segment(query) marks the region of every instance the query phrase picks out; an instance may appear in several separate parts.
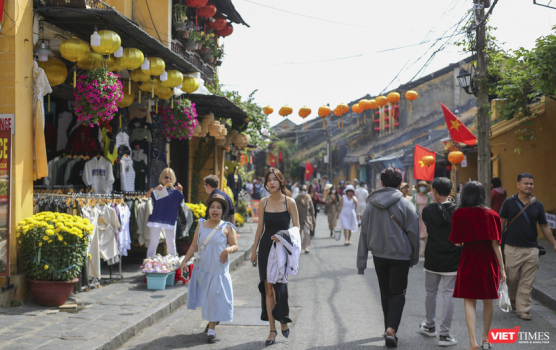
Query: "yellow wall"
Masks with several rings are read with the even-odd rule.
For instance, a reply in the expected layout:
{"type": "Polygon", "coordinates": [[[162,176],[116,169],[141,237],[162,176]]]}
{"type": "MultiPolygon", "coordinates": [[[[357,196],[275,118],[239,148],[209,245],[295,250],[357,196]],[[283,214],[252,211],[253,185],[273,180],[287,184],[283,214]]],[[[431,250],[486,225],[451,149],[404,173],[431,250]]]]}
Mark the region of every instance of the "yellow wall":
{"type": "MultiPolygon", "coordinates": [[[[32,146],[33,142],[32,135],[33,131],[32,122],[33,76],[32,70],[33,44],[32,24],[33,12],[33,2],[31,0],[7,1],[5,10],[9,16],[15,20],[17,24],[11,28],[11,20],[4,14],[3,33],[6,37],[0,37],[0,114],[15,114],[15,120],[14,124],[15,132],[12,144],[11,210],[11,218],[10,272],[12,276],[12,282],[17,283],[18,279],[16,274],[21,273],[17,268],[16,231],[16,223],[32,214],[33,174],[32,146]]],[[[25,288],[22,284],[18,289],[18,300],[25,296],[25,288]]],[[[0,286],[5,283],[0,277],[0,286]]]]}
{"type": "Polygon", "coordinates": [[[111,6],[112,6],[120,13],[126,17],[130,19],[132,18],[133,2],[135,1],[131,0],[105,0],[104,2],[111,6]]]}
{"type": "MultiPolygon", "coordinates": [[[[171,47],[172,4],[171,0],[141,0],[141,1],[132,1],[132,15],[131,19],[141,27],[146,32],[151,36],[160,41],[168,47],[171,47]]],[[[130,0],[112,0],[112,2],[118,2],[122,3],[130,0]]],[[[126,7],[123,5],[119,5],[121,8],[126,7]]]]}
{"type": "Polygon", "coordinates": [[[202,169],[195,169],[194,166],[195,153],[197,150],[198,144],[204,139],[196,137],[189,141],[189,186],[190,190],[188,194],[188,202],[191,202],[191,193],[197,191],[198,195],[198,199],[203,202],[208,199],[208,195],[204,188],[204,182],[202,179],[207,176],[213,174],[217,174],[217,169],[221,169],[221,166],[216,165],[217,159],[221,159],[224,157],[215,157],[216,148],[212,152],[202,169]],[[192,183],[193,174],[200,171],[201,175],[201,180],[197,189],[194,189],[191,187],[192,183]]]}

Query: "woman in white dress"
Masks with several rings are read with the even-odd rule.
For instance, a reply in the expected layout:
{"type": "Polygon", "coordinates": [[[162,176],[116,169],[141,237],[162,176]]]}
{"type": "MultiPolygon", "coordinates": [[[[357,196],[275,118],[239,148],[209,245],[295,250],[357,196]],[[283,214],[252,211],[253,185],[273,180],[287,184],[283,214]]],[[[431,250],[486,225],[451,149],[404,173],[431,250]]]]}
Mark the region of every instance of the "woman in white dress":
{"type": "Polygon", "coordinates": [[[344,231],[345,241],[344,245],[351,245],[350,239],[352,231],[358,231],[358,225],[356,213],[357,199],[355,196],[355,191],[352,185],[348,185],[345,189],[345,193],[342,197],[342,200],[337,215],[340,221],[340,225],[343,231],[344,231]]]}

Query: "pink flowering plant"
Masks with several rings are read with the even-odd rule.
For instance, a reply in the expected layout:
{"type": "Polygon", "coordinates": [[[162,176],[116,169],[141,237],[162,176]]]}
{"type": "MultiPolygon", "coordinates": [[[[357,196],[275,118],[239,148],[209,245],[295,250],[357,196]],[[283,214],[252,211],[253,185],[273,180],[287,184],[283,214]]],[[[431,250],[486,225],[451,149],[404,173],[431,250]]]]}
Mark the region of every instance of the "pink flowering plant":
{"type": "Polygon", "coordinates": [[[196,108],[194,103],[187,99],[181,99],[174,101],[173,109],[168,103],[160,112],[161,120],[166,129],[164,132],[167,137],[171,139],[182,140],[188,140],[192,138],[193,131],[198,124],[196,108]]]}
{"type": "Polygon", "coordinates": [[[118,111],[117,102],[121,101],[123,97],[121,82],[117,79],[120,77],[104,68],[97,69],[88,69],[85,73],[78,76],[76,87],[74,91],[75,103],[75,111],[79,120],[84,122],[92,127],[95,124],[99,124],[100,121],[111,120],[116,112],[118,111]]]}

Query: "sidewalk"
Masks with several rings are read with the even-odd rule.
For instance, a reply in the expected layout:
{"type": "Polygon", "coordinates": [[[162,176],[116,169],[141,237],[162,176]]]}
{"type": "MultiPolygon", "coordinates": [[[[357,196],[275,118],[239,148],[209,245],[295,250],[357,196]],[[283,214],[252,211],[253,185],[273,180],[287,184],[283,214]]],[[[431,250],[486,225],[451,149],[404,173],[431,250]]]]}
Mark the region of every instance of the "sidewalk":
{"type": "Polygon", "coordinates": [[[552,248],[550,244],[546,239],[538,240],[538,244],[546,249],[547,253],[543,256],[540,257],[540,265],[535,278],[533,285],[532,297],[547,307],[556,312],[556,253],[552,248]]]}
{"type": "MultiPolygon", "coordinates": [[[[0,309],[0,349],[12,350],[19,349],[65,350],[74,349],[116,349],[139,332],[166,317],[186,302],[187,286],[180,284],[176,286],[169,286],[164,290],[147,290],[143,275],[136,266],[132,271],[124,273],[125,278],[113,284],[86,292],[72,295],[68,302],[75,301],[79,309],[72,312],[61,312],[55,307],[45,307],[37,305],[34,301],[30,301],[19,307],[0,309]]],[[[247,223],[244,227],[240,228],[239,251],[230,256],[230,273],[247,258],[250,258],[256,224],[247,223]]]]}

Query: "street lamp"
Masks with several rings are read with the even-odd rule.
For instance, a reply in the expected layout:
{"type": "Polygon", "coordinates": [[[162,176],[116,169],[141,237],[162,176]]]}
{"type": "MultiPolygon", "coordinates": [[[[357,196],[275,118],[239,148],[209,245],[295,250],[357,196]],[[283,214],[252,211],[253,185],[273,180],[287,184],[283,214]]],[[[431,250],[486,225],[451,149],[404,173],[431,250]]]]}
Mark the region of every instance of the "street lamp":
{"type": "Polygon", "coordinates": [[[462,68],[457,78],[459,85],[464,89],[467,94],[472,94],[476,96],[477,90],[475,85],[472,79],[471,73],[467,72],[466,70],[462,68]]]}

